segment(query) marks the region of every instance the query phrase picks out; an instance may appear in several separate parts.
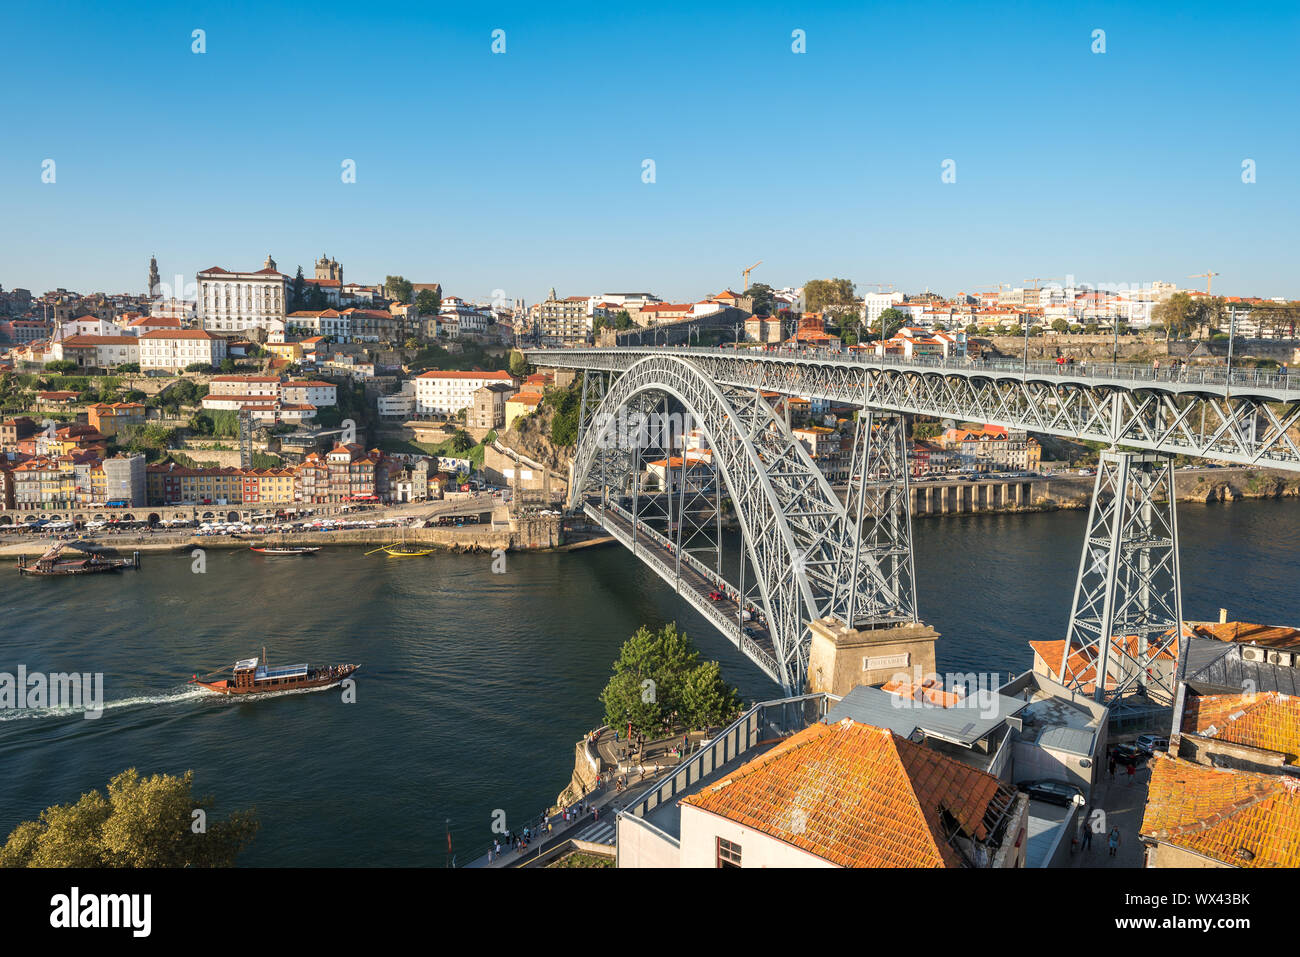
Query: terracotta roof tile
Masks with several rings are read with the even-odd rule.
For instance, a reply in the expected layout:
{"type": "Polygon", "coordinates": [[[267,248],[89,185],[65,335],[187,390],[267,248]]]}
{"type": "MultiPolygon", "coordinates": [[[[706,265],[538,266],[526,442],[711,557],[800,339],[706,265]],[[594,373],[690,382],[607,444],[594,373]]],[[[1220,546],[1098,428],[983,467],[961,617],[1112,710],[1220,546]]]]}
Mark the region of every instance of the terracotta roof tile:
{"type": "Polygon", "coordinates": [[[834,725],[814,724],[720,782],[686,798],[681,802],[762,832],[843,867],[960,867],[963,858],[945,837],[944,811],[964,833],[982,841],[988,837],[984,818],[995,796],[1008,803],[1012,795],[996,778],[880,728],[847,720],[834,725]]]}
{"type": "Polygon", "coordinates": [[[1187,733],[1284,754],[1288,763],[1295,764],[1300,753],[1300,699],[1283,694],[1269,693],[1187,696],[1181,730],[1187,733]]]}
{"type": "Polygon", "coordinates": [[[1244,867],[1300,867],[1300,782],[1289,776],[1213,768],[1160,754],[1155,756],[1141,832],[1142,836],[1235,866],[1244,867]]]}

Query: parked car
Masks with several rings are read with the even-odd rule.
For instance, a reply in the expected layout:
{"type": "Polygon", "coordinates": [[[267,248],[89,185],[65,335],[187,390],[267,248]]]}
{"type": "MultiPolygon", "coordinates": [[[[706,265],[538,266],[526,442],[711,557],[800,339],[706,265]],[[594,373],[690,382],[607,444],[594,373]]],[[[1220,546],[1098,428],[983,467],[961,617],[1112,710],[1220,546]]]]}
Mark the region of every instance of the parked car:
{"type": "Polygon", "coordinates": [[[1136,747],[1146,755],[1152,755],[1158,752],[1167,751],[1169,747],[1169,742],[1168,738],[1158,735],[1152,734],[1142,734],[1135,740],[1136,747]]]}
{"type": "Polygon", "coordinates": [[[1084,799],[1083,791],[1074,785],[1063,782],[1051,780],[1040,780],[1019,784],[1019,788],[1027,793],[1031,799],[1040,800],[1063,806],[1068,806],[1077,801],[1082,803],[1084,799]]]}
{"type": "Polygon", "coordinates": [[[1118,745],[1113,749],[1112,754],[1118,763],[1126,765],[1131,765],[1139,763],[1145,759],[1146,755],[1135,745],[1126,743],[1118,745]]]}

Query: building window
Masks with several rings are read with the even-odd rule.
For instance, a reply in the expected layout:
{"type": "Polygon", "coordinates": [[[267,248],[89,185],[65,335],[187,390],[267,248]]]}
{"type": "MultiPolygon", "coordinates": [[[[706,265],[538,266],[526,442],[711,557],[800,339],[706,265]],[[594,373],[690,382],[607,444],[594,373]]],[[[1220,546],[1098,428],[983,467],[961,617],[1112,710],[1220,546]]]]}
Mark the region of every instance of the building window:
{"type": "Polygon", "coordinates": [[[734,842],[718,837],[717,841],[716,858],[718,868],[741,868],[741,846],[734,842]]]}

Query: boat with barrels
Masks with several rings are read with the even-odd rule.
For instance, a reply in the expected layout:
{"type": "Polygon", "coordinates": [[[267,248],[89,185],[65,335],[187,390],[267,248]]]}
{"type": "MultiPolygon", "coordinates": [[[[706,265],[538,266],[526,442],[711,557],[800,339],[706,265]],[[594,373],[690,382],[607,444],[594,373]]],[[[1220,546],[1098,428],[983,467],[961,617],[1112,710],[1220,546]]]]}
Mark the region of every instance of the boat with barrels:
{"type": "Polygon", "coordinates": [[[84,544],[73,542],[60,542],[52,546],[33,562],[28,562],[26,555],[19,557],[17,566],[20,574],[28,576],[59,576],[82,575],[113,572],[123,569],[140,569],[139,551],[133,552],[131,559],[103,554],[84,544]],[[69,556],[68,552],[78,553],[69,556]]]}
{"type": "Polygon", "coordinates": [[[269,555],[311,555],[321,550],[321,546],[287,546],[253,545],[250,550],[257,553],[269,555]]]}
{"type": "Polygon", "coordinates": [[[230,678],[214,678],[218,672],[200,678],[196,673],[188,682],[219,694],[236,695],[325,688],[343,681],[360,668],[359,664],[320,666],[301,664],[272,667],[265,663],[265,649],[262,658],[255,657],[239,660],[233,665],[230,678]]]}

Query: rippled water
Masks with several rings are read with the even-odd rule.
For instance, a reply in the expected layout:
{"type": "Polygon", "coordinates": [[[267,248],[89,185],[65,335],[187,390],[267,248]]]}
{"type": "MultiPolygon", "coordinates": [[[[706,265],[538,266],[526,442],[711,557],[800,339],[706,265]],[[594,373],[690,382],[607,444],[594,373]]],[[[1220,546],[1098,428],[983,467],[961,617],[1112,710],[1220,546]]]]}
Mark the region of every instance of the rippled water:
{"type": "MultiPolygon", "coordinates": [[[[50,804],[68,802],[130,765],[145,773],[195,771],[198,792],[214,796],[213,812],[255,805],[264,828],[241,862],[252,865],[444,865],[446,821],[461,854],[488,839],[490,816],[499,807],[515,820],[544,808],[569,780],[575,739],[601,720],[598,696],[620,645],[639,625],[678,620],[749,701],[776,695],[775,687],[625,551],[615,547],[563,555],[510,555],[506,575],[491,574],[491,556],[438,555],[425,559],[392,559],[341,546],[308,558],[272,558],[241,551],[210,551],[206,575],[192,575],[188,556],[145,556],[143,571],[71,580],[22,579],[9,567],[0,567],[0,670],[103,672],[106,709],[101,718],[0,712],[0,837],[50,804]],[[361,662],[355,704],[344,704],[338,689],[235,700],[193,692],[185,679],[261,652],[263,644],[276,664],[361,662]]],[[[1030,665],[1027,639],[1063,635],[1086,515],[1071,513],[919,519],[915,532],[922,615],[941,632],[940,669],[1019,671],[1030,665]]],[[[1300,508],[1269,502],[1180,509],[1185,616],[1216,619],[1220,605],[1243,620],[1300,623],[1300,508]]]]}

